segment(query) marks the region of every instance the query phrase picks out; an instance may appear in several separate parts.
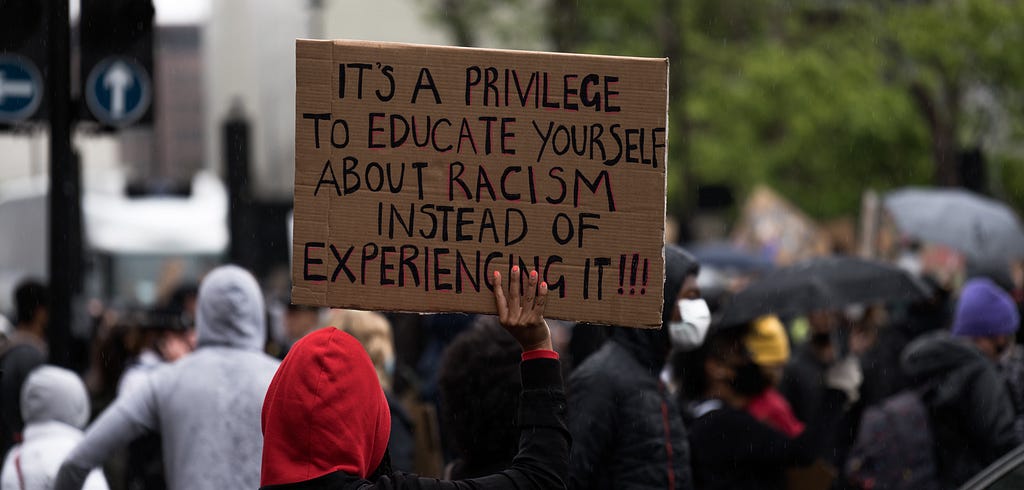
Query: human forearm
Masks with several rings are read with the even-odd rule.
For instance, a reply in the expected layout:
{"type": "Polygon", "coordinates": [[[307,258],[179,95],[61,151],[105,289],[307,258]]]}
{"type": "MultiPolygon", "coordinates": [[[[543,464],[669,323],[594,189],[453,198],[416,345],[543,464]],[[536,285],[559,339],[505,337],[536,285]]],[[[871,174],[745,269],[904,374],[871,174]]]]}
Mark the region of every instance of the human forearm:
{"type": "Polygon", "coordinates": [[[83,438],[67,456],[59,471],[55,486],[56,490],[78,490],[82,488],[91,470],[102,465],[116,449],[121,447],[148,430],[147,426],[127,415],[127,411],[124,406],[126,400],[119,400],[107,410],[89,427],[83,438]]]}
{"type": "Polygon", "coordinates": [[[519,450],[513,461],[510,472],[517,473],[516,477],[528,480],[538,488],[564,488],[568,465],[570,437],[566,422],[566,400],[558,360],[540,358],[524,361],[521,366],[523,384],[518,417],[518,425],[521,432],[519,450]]]}

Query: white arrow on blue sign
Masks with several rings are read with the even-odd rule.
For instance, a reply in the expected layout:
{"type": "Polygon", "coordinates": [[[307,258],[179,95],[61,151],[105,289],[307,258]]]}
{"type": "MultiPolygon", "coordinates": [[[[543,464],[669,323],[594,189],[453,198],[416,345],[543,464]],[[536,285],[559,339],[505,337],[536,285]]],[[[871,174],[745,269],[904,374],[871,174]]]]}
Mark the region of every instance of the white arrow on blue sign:
{"type": "Polygon", "coordinates": [[[88,76],[85,88],[86,102],[92,114],[102,123],[116,127],[131,125],[145,115],[151,102],[152,93],[149,75],[142,66],[127,57],[113,56],[104,59],[94,67],[88,76]]]}
{"type": "Polygon", "coordinates": [[[43,96],[43,80],[36,66],[29,59],[16,55],[0,55],[0,123],[14,123],[22,121],[32,116],[38,108],[43,96]]]}

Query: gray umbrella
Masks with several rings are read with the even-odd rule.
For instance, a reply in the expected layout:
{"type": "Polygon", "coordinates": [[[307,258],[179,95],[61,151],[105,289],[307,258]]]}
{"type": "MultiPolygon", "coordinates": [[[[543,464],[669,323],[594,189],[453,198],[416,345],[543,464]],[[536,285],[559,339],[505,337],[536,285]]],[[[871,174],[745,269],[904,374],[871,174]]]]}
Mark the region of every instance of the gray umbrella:
{"type": "Polygon", "coordinates": [[[889,193],[885,198],[885,206],[902,232],[924,241],[946,245],[962,252],[975,263],[1004,263],[1011,259],[1024,258],[1024,231],[1015,213],[1003,203],[960,189],[907,188],[889,193]]]}

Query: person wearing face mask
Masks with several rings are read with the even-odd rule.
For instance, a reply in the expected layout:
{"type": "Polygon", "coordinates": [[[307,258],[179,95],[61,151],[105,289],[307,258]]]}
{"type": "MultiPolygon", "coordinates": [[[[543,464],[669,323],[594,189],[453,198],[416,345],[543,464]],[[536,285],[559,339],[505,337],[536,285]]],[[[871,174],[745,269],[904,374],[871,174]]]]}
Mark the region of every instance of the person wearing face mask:
{"type": "MultiPolygon", "coordinates": [[[[855,363],[841,362],[828,370],[822,408],[798,435],[793,437],[755,418],[749,411],[751,403],[771,384],[770,375],[757,363],[747,346],[748,328],[712,330],[703,346],[688,356],[686,374],[683,380],[683,388],[695,402],[690,407],[689,443],[693,450],[694,479],[696,488],[712,490],[723,489],[781,489],[787,486],[787,469],[808,467],[833,444],[835,425],[844,412],[844,407],[855,399],[860,379],[855,363]]],[[[821,485],[827,487],[827,476],[821,485]]]]}
{"type": "Polygon", "coordinates": [[[569,427],[573,442],[571,449],[568,488],[573,489],[693,489],[690,465],[690,453],[683,421],[674,398],[659,377],[673,346],[692,349],[701,343],[710,323],[710,314],[695,281],[700,268],[695,259],[680,247],[668,244],[665,248],[665,276],[663,322],[659,329],[614,328],[610,338],[571,374],[568,384],[569,406],[569,427]]]}
{"type": "Polygon", "coordinates": [[[1020,324],[1020,317],[1012,297],[989,278],[976,278],[968,281],[963,288],[956,310],[952,331],[953,336],[969,339],[986,358],[993,362],[1005,379],[1015,414],[1015,429],[1019,436],[1024,436],[1024,356],[1014,340],[1020,324]]]}
{"type": "Polygon", "coordinates": [[[747,390],[757,393],[746,407],[747,411],[758,420],[790,437],[797,437],[806,427],[796,418],[790,405],[776,388],[781,380],[783,369],[789,358],[789,342],[784,327],[777,317],[772,315],[759,318],[752,323],[750,329],[744,337],[743,342],[755,365],[760,369],[761,373],[752,373],[753,382],[747,390]]]}

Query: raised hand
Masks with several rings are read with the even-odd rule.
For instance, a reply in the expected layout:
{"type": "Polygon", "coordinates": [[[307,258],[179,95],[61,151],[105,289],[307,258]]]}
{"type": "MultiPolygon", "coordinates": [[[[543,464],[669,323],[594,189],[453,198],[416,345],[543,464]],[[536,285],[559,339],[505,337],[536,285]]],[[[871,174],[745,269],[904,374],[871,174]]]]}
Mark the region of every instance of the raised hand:
{"type": "Polygon", "coordinates": [[[523,272],[516,265],[512,270],[507,292],[506,292],[500,271],[493,271],[492,282],[500,323],[519,343],[524,351],[540,349],[553,350],[550,331],[544,319],[543,314],[548,296],[547,282],[542,282],[538,285],[539,278],[536,270],[530,272],[524,288],[524,294],[520,295],[520,284],[523,272]]]}

